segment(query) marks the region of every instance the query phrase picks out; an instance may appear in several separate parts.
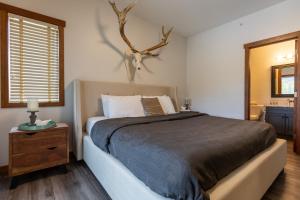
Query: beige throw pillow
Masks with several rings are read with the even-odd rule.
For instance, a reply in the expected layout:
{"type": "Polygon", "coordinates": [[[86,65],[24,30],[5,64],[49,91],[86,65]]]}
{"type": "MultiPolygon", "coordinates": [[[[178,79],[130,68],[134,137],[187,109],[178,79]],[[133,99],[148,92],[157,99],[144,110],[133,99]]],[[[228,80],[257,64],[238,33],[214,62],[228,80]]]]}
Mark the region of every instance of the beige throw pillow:
{"type": "Polygon", "coordinates": [[[159,101],[158,98],[143,98],[141,99],[145,114],[147,116],[163,115],[165,114],[159,101]]]}

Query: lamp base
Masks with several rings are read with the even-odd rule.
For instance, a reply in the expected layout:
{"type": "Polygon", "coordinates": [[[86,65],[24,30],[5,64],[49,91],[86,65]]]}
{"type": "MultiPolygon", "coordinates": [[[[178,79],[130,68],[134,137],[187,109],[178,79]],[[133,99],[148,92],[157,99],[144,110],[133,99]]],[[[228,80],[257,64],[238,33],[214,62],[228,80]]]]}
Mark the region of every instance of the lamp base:
{"type": "Polygon", "coordinates": [[[190,105],[188,104],[184,104],[184,106],[186,110],[190,110],[190,105]]]}
{"type": "Polygon", "coordinates": [[[28,125],[32,126],[36,126],[35,121],[36,123],[37,115],[35,113],[37,112],[27,111],[31,113],[30,117],[29,115],[30,120],[30,124],[28,125]]]}

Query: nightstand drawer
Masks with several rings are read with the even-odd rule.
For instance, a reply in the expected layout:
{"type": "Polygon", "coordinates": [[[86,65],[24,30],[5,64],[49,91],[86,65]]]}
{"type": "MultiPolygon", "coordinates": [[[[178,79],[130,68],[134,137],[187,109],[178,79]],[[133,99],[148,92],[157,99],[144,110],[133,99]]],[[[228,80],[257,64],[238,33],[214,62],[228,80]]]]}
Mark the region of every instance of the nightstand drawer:
{"type": "Polygon", "coordinates": [[[59,145],[47,148],[41,149],[36,150],[35,153],[28,153],[13,155],[12,158],[12,173],[16,175],[18,174],[22,174],[24,172],[28,172],[49,167],[67,163],[68,161],[67,152],[67,145],[65,144],[61,144],[63,145],[59,145]]]}
{"type": "Polygon", "coordinates": [[[57,127],[48,129],[35,132],[20,131],[16,127],[12,128],[9,134],[9,176],[16,176],[43,169],[60,165],[66,165],[69,161],[69,134],[68,125],[64,123],[57,123],[57,127]]]}
{"type": "Polygon", "coordinates": [[[67,135],[65,130],[57,130],[54,132],[50,132],[52,133],[46,132],[38,132],[17,134],[12,136],[12,154],[28,153],[32,153],[37,152],[46,148],[57,146],[62,144],[66,144],[67,135]]]}

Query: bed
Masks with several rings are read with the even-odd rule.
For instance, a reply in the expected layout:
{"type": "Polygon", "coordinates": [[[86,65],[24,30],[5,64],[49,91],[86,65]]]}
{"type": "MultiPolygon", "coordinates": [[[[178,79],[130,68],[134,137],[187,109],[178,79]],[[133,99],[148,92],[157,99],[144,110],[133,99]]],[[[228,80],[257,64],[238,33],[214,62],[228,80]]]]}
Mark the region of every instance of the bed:
{"type": "MultiPolygon", "coordinates": [[[[89,135],[90,134],[86,134],[85,125],[89,117],[102,115],[100,94],[123,95],[133,95],[137,94],[148,95],[167,95],[171,97],[175,106],[178,107],[176,88],[169,87],[116,83],[100,82],[82,81],[76,80],[74,83],[74,141],[75,153],[78,160],[83,159],[106,190],[112,199],[121,200],[127,200],[143,199],[156,200],[169,199],[154,192],[132,173],[124,164],[96,146],[89,135]]],[[[260,199],[278,175],[283,170],[286,160],[286,141],[278,139],[274,144],[257,155],[222,179],[213,187],[207,193],[210,199],[215,200],[256,199],[260,199]]]]}

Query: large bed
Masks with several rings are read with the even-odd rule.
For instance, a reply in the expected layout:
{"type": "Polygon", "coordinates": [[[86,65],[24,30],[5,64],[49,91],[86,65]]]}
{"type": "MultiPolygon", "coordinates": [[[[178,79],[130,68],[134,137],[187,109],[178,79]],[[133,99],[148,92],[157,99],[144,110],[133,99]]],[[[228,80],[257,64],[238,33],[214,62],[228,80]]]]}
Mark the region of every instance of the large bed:
{"type": "MultiPolygon", "coordinates": [[[[167,95],[171,97],[176,108],[178,107],[176,88],[169,87],[116,83],[98,82],[82,81],[76,80],[74,83],[74,141],[75,153],[78,160],[83,159],[87,164],[96,177],[106,190],[113,200],[136,200],[140,199],[151,200],[174,199],[159,194],[151,189],[153,185],[149,186],[148,182],[141,177],[131,168],[133,163],[126,165],[122,159],[116,159],[117,156],[101,147],[91,135],[87,133],[85,125],[89,117],[103,115],[100,96],[101,94],[120,95],[134,95],[136,94],[154,96],[167,95]]],[[[286,141],[278,139],[250,159],[227,174],[205,192],[208,197],[213,200],[223,200],[247,199],[251,200],[260,199],[278,175],[283,170],[286,160],[286,141]]],[[[224,121],[224,123],[233,122],[237,124],[242,123],[248,124],[248,122],[240,122],[223,119],[219,119],[204,115],[194,114],[193,119],[197,118],[207,120],[211,123],[217,120],[224,121]]],[[[173,122],[171,127],[176,124],[173,122]]],[[[144,123],[144,118],[143,121],[138,123],[144,123]]],[[[147,159],[142,162],[147,162],[147,159]]]]}

